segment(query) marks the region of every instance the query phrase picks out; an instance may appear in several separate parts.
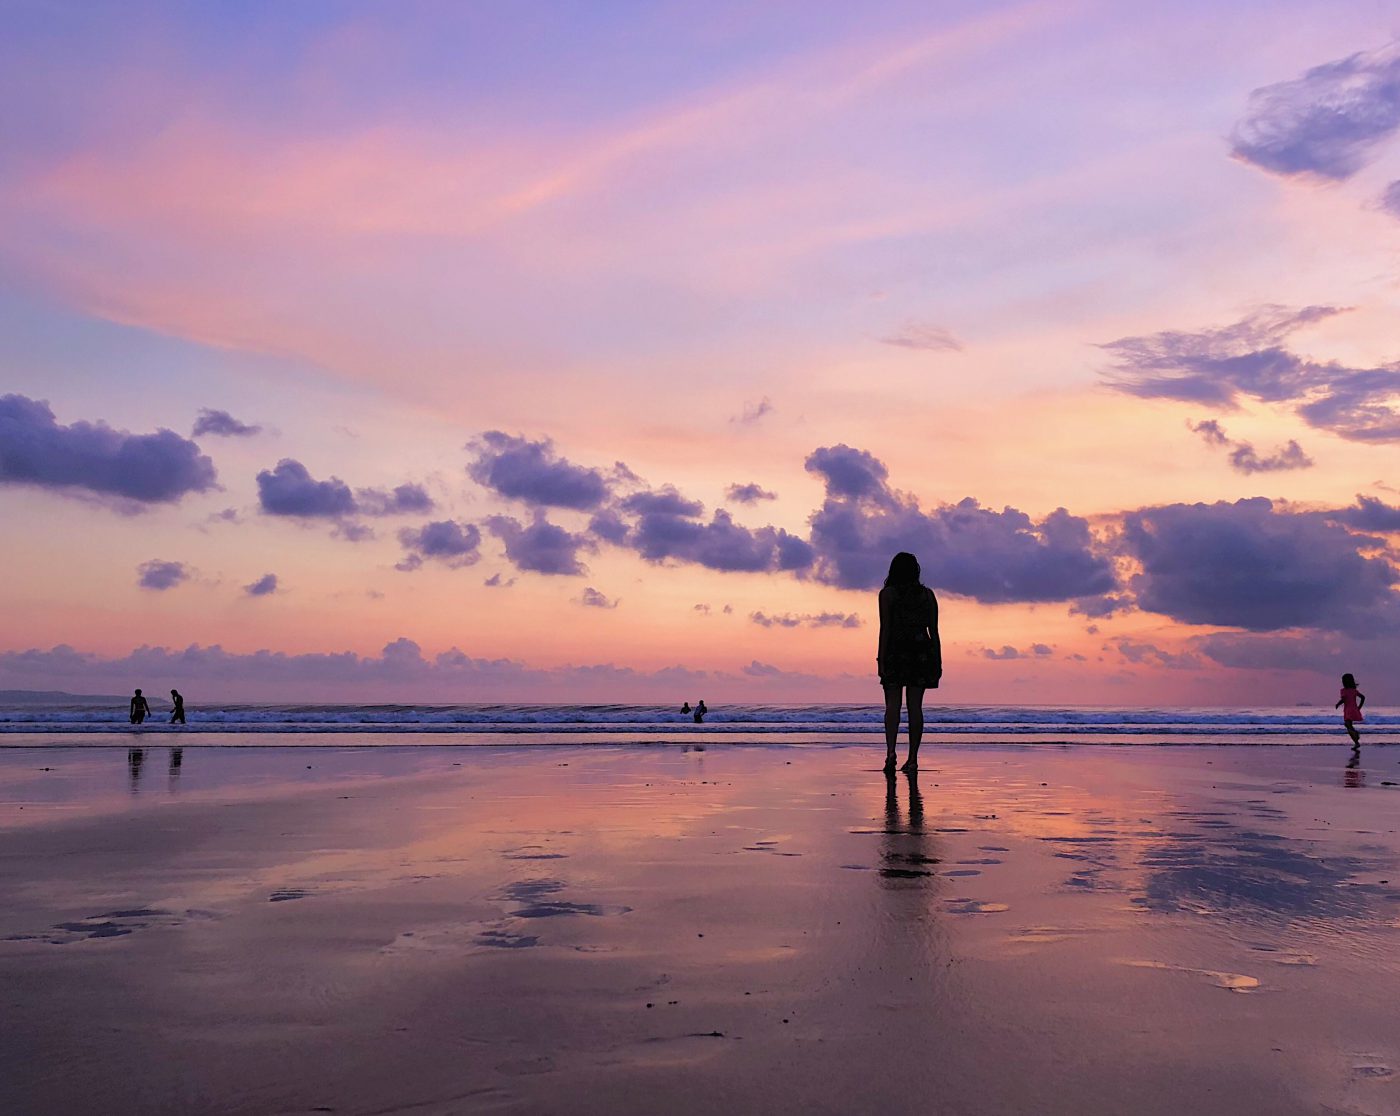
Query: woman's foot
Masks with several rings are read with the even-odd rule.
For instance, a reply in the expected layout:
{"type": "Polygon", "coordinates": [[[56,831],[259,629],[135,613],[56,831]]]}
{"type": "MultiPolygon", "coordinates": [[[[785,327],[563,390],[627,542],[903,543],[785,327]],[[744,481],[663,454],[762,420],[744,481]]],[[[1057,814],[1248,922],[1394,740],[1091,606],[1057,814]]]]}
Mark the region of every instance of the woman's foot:
{"type": "Polygon", "coordinates": [[[892,751],[887,754],[883,769],[884,773],[891,774],[896,770],[896,754],[892,751]]]}
{"type": "Polygon", "coordinates": [[[903,772],[907,774],[912,774],[917,773],[918,769],[917,761],[910,759],[903,764],[900,769],[903,772]]]}

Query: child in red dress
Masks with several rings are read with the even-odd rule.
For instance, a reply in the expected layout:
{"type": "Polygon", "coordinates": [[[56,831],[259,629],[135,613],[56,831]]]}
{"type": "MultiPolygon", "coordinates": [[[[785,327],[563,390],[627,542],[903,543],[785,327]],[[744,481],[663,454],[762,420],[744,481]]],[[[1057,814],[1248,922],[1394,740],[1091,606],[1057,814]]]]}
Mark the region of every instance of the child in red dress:
{"type": "Polygon", "coordinates": [[[1353,741],[1354,746],[1359,746],[1360,736],[1353,723],[1365,720],[1362,711],[1365,703],[1365,696],[1356,687],[1356,682],[1353,674],[1347,673],[1342,676],[1342,687],[1338,701],[1333,707],[1343,707],[1344,726],[1353,741]]]}

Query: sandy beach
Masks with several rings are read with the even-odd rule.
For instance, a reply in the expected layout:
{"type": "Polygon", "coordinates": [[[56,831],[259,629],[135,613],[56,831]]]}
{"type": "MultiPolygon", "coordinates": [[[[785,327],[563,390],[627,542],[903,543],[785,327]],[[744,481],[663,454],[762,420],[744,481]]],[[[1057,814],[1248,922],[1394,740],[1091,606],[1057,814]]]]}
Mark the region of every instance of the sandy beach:
{"type": "Polygon", "coordinates": [[[0,1110],[9,1113],[940,1113],[1392,1113],[1400,1111],[1400,844],[1400,748],[1367,748],[1354,769],[1344,748],[931,747],[918,780],[883,778],[872,747],[185,748],[174,765],[170,748],[12,748],[0,753],[0,1110]]]}

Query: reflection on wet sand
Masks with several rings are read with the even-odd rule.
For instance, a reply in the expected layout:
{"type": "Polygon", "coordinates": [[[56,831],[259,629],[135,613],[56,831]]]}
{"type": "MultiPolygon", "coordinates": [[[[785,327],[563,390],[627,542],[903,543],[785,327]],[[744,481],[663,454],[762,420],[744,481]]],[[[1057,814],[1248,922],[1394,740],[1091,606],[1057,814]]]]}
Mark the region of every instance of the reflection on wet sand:
{"type": "Polygon", "coordinates": [[[902,815],[898,791],[900,778],[892,771],[886,775],[886,788],[883,839],[881,843],[881,866],[878,874],[885,880],[911,880],[934,876],[932,866],[939,863],[939,859],[931,854],[931,838],[924,830],[924,805],[916,771],[905,774],[908,800],[907,822],[902,815]]]}

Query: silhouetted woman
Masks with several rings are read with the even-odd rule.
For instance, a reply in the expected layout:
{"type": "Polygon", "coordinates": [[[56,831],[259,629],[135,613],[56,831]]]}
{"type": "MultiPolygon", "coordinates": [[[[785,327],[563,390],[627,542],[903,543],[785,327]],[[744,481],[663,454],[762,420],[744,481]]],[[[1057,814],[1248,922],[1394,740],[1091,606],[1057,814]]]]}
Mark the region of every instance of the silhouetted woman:
{"type": "Polygon", "coordinates": [[[938,687],[942,671],[937,602],[933,591],[922,584],[919,562],[912,553],[900,552],[892,559],[888,575],[879,594],[880,624],[877,665],[886,700],[884,721],[887,752],[884,771],[894,771],[902,697],[906,696],[910,751],[902,770],[915,771],[923,730],[923,691],[938,687]]]}

